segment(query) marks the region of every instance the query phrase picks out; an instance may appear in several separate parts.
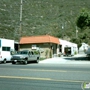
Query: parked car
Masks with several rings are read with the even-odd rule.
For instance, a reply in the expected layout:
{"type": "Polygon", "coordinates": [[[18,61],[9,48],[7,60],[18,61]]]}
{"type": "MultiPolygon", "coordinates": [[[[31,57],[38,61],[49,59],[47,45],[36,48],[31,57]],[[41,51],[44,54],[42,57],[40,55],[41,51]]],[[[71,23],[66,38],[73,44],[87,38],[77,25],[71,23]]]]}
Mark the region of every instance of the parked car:
{"type": "Polygon", "coordinates": [[[89,57],[90,57],[90,46],[85,52],[86,56],[89,57]]]}
{"type": "Polygon", "coordinates": [[[26,64],[30,61],[36,61],[34,62],[38,63],[40,58],[40,53],[37,51],[31,51],[27,50],[23,50],[18,52],[14,55],[13,54],[11,60],[12,64],[16,64],[18,62],[26,64]]]}

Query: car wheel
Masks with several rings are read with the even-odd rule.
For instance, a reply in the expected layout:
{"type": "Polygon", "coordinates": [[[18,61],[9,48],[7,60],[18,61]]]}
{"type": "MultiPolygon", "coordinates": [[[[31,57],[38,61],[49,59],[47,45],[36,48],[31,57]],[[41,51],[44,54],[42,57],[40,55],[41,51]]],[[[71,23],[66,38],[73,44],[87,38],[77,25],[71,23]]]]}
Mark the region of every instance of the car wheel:
{"type": "Polygon", "coordinates": [[[27,65],[28,61],[26,60],[25,59],[24,64],[27,65]]]}
{"type": "Polygon", "coordinates": [[[6,64],[6,60],[4,60],[3,63],[6,64]]]}
{"type": "Polygon", "coordinates": [[[39,63],[39,58],[37,58],[36,63],[39,63]]]}
{"type": "Polygon", "coordinates": [[[12,64],[16,64],[16,62],[12,61],[12,64]]]}

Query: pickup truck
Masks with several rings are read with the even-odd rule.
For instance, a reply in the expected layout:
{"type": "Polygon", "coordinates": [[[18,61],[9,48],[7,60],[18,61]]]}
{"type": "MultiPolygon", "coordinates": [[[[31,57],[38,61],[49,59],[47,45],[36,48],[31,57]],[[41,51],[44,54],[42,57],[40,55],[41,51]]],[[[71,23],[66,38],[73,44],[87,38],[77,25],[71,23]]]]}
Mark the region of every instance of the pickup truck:
{"type": "Polygon", "coordinates": [[[12,64],[16,64],[18,62],[26,64],[30,61],[36,61],[34,62],[38,63],[40,58],[40,53],[36,51],[35,53],[35,51],[23,50],[22,51],[18,51],[16,54],[12,55],[12,56],[11,60],[12,64]]]}

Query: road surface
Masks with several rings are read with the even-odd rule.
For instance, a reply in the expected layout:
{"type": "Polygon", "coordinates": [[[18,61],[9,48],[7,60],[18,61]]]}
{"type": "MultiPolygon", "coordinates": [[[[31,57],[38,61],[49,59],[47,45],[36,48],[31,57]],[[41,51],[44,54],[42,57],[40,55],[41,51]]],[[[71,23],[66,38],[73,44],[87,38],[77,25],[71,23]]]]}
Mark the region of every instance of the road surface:
{"type": "Polygon", "coordinates": [[[36,64],[34,63],[26,65],[19,65],[21,64],[15,65],[10,64],[12,63],[9,63],[5,64],[0,64],[0,89],[3,90],[82,90],[81,88],[81,84],[84,82],[90,82],[90,65],[74,65],[64,64],[66,65],[62,64],[36,64]]]}

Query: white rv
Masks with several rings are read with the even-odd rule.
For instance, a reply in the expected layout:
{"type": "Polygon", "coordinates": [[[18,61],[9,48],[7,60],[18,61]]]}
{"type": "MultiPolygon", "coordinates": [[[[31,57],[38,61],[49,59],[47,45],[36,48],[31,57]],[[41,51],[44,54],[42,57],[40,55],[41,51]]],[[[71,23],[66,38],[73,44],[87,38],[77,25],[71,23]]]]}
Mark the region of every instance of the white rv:
{"type": "Polygon", "coordinates": [[[11,55],[12,57],[11,52],[13,49],[14,51],[14,40],[6,39],[0,38],[0,64],[1,62],[6,63],[6,62],[11,60],[11,55]]]}

